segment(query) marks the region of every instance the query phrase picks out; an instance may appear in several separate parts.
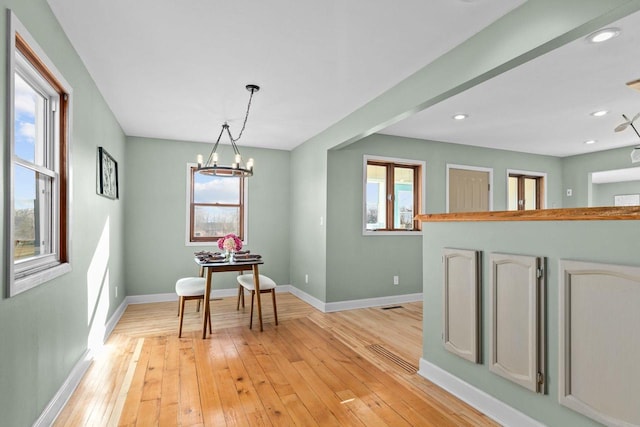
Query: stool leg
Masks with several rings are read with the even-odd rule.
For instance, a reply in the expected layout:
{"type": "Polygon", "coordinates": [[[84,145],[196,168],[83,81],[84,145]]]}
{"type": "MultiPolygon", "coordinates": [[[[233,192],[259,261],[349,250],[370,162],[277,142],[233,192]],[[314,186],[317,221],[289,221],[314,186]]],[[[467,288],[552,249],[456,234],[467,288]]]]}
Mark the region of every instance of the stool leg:
{"type": "MultiPolygon", "coordinates": [[[[239,310],[240,304],[240,300],[243,295],[243,287],[240,285],[238,285],[238,289],[237,304],[237,311],[239,310]]],[[[244,308],[244,303],[243,306],[244,308]]]]}
{"type": "Polygon", "coordinates": [[[212,330],[211,315],[211,308],[209,305],[208,319],[209,329],[209,333],[212,334],[212,330]]]}
{"type": "Polygon", "coordinates": [[[197,310],[195,311],[199,312],[200,310],[201,301],[198,298],[197,303],[197,310]]]}
{"type": "Polygon", "coordinates": [[[181,338],[181,335],[183,323],[184,310],[185,302],[185,298],[182,296],[180,296],[179,305],[180,303],[179,320],[179,338],[181,338]]]}
{"type": "Polygon", "coordinates": [[[275,324],[278,325],[277,309],[276,302],[275,288],[271,290],[272,295],[273,307],[275,319],[275,324]]]}
{"type": "Polygon", "coordinates": [[[251,300],[250,319],[250,329],[252,329],[253,314],[254,308],[254,302],[255,290],[252,290],[251,293],[251,300]]]}

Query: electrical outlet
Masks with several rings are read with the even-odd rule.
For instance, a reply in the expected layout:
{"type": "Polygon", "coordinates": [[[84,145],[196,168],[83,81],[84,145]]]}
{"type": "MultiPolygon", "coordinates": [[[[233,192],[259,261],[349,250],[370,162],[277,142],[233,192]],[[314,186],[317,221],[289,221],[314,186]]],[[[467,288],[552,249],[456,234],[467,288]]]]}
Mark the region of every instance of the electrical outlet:
{"type": "Polygon", "coordinates": [[[566,192],[567,197],[571,197],[572,195],[572,189],[567,189],[566,192]]]}
{"type": "Polygon", "coordinates": [[[399,276],[393,276],[393,284],[395,285],[399,285],[399,276]]]}
{"type": "Polygon", "coordinates": [[[308,274],[305,274],[305,283],[308,284],[308,274]]]}
{"type": "Polygon", "coordinates": [[[118,295],[118,288],[116,285],[115,290],[115,296],[117,299],[118,295]]]}

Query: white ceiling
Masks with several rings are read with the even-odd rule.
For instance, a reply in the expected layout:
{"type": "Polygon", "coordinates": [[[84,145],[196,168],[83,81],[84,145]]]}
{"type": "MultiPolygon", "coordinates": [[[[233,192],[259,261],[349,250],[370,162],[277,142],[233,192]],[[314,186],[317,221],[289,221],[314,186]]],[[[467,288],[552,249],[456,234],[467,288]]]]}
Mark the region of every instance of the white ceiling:
{"type": "MultiPolygon", "coordinates": [[[[401,4],[384,0],[326,0],[313,2],[290,0],[251,1],[172,0],[47,0],[53,11],[127,135],[190,141],[214,142],[223,122],[228,120],[235,137],[241,125],[248,97],[244,88],[247,83],[259,84],[262,88],[255,96],[249,123],[240,145],[285,149],[291,149],[306,141],[393,86],[525,1],[521,0],[403,0],[401,4]]],[[[432,126],[439,114],[450,115],[448,107],[463,108],[475,117],[464,125],[471,126],[482,119],[477,107],[483,105],[472,96],[466,102],[439,108],[387,131],[467,142],[464,134],[454,136],[432,126]]]]}
{"type": "Polygon", "coordinates": [[[612,130],[624,121],[622,114],[632,117],[640,110],[640,92],[627,88],[626,83],[640,78],[640,57],[637,53],[640,45],[640,11],[608,26],[619,27],[622,31],[619,36],[601,44],[595,44],[579,39],[560,48],[444,101],[382,131],[387,134],[550,155],[562,157],[638,144],[640,140],[631,127],[617,134],[612,130]],[[460,121],[451,120],[455,113],[468,113],[470,118],[460,121]],[[611,111],[607,116],[594,117],[589,114],[602,109],[611,111]],[[597,140],[595,144],[585,145],[586,140],[597,140]]]}
{"type": "MultiPolygon", "coordinates": [[[[224,121],[228,121],[235,137],[240,129],[248,97],[244,85],[258,83],[262,89],[255,95],[251,116],[240,145],[290,150],[321,132],[524,2],[524,0],[405,0],[401,7],[384,0],[365,0],[306,2],[291,0],[273,0],[268,2],[189,0],[47,0],[127,135],[213,143],[224,121]]],[[[640,78],[640,11],[610,25],[623,29],[619,37],[598,45],[580,39],[448,99],[381,131],[386,134],[559,156],[566,156],[638,144],[638,138],[631,128],[616,134],[612,129],[623,121],[621,114],[631,117],[640,110],[640,92],[628,88],[624,83],[640,78]],[[461,111],[470,115],[466,121],[453,121],[450,116],[461,111]],[[602,108],[611,113],[598,119],[588,114],[602,108]],[[583,141],[597,139],[595,144],[585,145],[583,141]]]]}

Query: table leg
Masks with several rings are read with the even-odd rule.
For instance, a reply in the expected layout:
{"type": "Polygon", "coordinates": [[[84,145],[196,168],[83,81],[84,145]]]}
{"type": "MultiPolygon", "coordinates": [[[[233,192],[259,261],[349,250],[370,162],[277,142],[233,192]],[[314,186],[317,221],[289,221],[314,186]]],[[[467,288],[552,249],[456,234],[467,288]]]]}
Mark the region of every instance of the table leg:
{"type": "Polygon", "coordinates": [[[263,329],[262,313],[261,306],[261,295],[259,281],[259,276],[258,265],[254,264],[252,267],[254,280],[255,291],[257,298],[258,316],[259,318],[260,330],[262,333],[263,329]]]}
{"type": "Polygon", "coordinates": [[[212,283],[212,268],[206,268],[206,280],[204,301],[203,316],[203,326],[202,339],[206,338],[207,329],[208,321],[210,314],[210,295],[212,283]]]}

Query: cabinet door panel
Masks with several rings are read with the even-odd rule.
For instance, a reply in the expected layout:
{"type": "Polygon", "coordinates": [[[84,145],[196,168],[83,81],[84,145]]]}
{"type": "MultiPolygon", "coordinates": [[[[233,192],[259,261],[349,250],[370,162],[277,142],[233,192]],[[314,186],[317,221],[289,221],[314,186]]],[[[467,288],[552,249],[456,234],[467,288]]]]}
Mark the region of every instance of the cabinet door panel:
{"type": "Polygon", "coordinates": [[[543,328],[541,312],[543,300],[542,259],[538,257],[493,253],[491,257],[491,280],[490,305],[491,319],[490,342],[490,370],[495,373],[535,392],[543,391],[539,379],[543,378],[543,328]]]}
{"type": "Polygon", "coordinates": [[[640,426],[640,308],[640,268],[562,260],[560,265],[559,324],[560,328],[559,363],[559,399],[560,403],[608,425],[617,426],[640,426]]]}
{"type": "Polygon", "coordinates": [[[449,351],[463,358],[475,363],[479,362],[479,252],[471,250],[452,249],[444,248],[443,253],[444,275],[443,280],[444,284],[443,331],[444,347],[449,351]]]}

